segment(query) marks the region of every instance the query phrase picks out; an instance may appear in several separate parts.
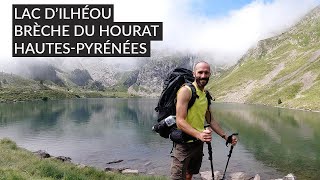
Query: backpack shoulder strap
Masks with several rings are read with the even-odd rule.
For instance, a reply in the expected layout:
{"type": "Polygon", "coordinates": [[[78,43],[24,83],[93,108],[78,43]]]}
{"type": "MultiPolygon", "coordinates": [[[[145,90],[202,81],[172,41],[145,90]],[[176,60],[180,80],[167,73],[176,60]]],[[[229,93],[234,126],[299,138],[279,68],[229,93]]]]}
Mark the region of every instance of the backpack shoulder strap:
{"type": "Polygon", "coordinates": [[[213,99],[209,91],[207,90],[205,90],[206,96],[208,103],[208,110],[211,110],[209,109],[211,104],[211,100],[213,100],[213,99]]]}
{"type": "MultiPolygon", "coordinates": [[[[195,102],[196,99],[200,97],[197,95],[195,86],[191,83],[187,83],[184,85],[188,85],[186,86],[190,87],[191,91],[191,98],[188,104],[188,109],[192,107],[192,106],[195,102]]],[[[206,96],[208,102],[208,106],[207,109],[210,110],[211,100],[213,100],[213,99],[209,91],[205,90],[206,96]]]]}
{"type": "Polygon", "coordinates": [[[191,91],[191,98],[188,104],[188,109],[190,109],[193,105],[194,104],[196,99],[200,97],[196,94],[196,89],[194,85],[191,83],[186,83],[187,86],[190,87],[191,91]]]}
{"type": "Polygon", "coordinates": [[[211,122],[211,114],[210,107],[212,98],[213,99],[209,91],[207,90],[205,90],[207,101],[208,101],[207,112],[209,112],[209,119],[206,119],[207,123],[210,124],[211,122]]]}

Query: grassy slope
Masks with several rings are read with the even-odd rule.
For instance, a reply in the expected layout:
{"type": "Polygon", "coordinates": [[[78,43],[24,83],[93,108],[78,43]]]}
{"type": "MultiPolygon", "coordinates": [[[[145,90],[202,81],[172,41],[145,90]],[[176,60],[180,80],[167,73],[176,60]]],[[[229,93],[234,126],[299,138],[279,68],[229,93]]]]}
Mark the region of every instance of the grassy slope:
{"type": "Polygon", "coordinates": [[[0,73],[0,102],[12,102],[19,101],[38,100],[42,100],[43,98],[54,99],[68,99],[80,97],[92,98],[97,97],[129,97],[129,95],[125,92],[91,91],[79,88],[71,88],[61,87],[54,84],[55,83],[45,81],[42,85],[40,82],[28,79],[12,74],[0,73]]]}
{"type": "Polygon", "coordinates": [[[68,179],[77,180],[102,180],[107,179],[122,180],[126,179],[130,180],[151,179],[167,179],[164,177],[147,176],[137,175],[126,175],[108,172],[109,173],[90,167],[80,168],[75,165],[71,163],[64,163],[54,159],[41,159],[36,156],[32,153],[28,151],[18,147],[15,143],[8,139],[2,139],[0,142],[0,180],[14,179],[21,180],[27,179],[40,180],[68,179]]]}
{"type": "Polygon", "coordinates": [[[268,104],[266,105],[277,106],[279,97],[283,103],[279,106],[294,108],[320,110],[320,98],[319,94],[320,90],[320,57],[318,57],[312,62],[309,61],[320,48],[320,16],[311,13],[310,17],[306,18],[289,31],[278,36],[261,41],[258,48],[249,51],[245,57],[235,66],[220,77],[216,78],[209,84],[209,88],[218,100],[229,92],[234,91],[239,91],[239,87],[251,81],[260,81],[278,65],[281,63],[285,64],[284,69],[265,86],[261,86],[257,85],[246,99],[246,103],[268,104]],[[311,87],[305,91],[302,91],[303,83],[300,78],[307,73],[312,73],[316,78],[311,87]]]}

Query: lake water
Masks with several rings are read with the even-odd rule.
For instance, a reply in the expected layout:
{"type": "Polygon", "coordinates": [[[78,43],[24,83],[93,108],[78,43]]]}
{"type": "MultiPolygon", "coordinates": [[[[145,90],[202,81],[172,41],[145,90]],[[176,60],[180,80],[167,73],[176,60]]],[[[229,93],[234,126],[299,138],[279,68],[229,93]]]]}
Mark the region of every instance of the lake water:
{"type": "MultiPolygon", "coordinates": [[[[19,146],[32,151],[43,150],[54,156],[66,156],[71,157],[73,162],[85,164],[101,168],[109,167],[138,169],[141,173],[169,175],[170,171],[170,152],[173,144],[168,139],[164,139],[152,132],[151,128],[157,118],[154,109],[157,99],[117,99],[107,98],[105,99],[82,99],[39,102],[29,102],[10,104],[0,104],[0,138],[7,137],[15,141],[19,146]],[[110,164],[106,163],[118,160],[124,160],[120,163],[110,164]]],[[[266,179],[282,177],[292,172],[300,179],[320,179],[320,155],[320,113],[307,112],[251,105],[213,103],[214,108],[213,112],[217,120],[228,133],[239,132],[239,142],[233,151],[229,164],[227,172],[243,171],[252,176],[258,173],[262,179],[266,179]]],[[[214,170],[219,170],[223,172],[229,151],[221,138],[214,134],[212,143],[213,147],[213,154],[214,170]]],[[[201,171],[210,170],[210,163],[208,159],[207,146],[205,145],[204,157],[201,171]]]]}

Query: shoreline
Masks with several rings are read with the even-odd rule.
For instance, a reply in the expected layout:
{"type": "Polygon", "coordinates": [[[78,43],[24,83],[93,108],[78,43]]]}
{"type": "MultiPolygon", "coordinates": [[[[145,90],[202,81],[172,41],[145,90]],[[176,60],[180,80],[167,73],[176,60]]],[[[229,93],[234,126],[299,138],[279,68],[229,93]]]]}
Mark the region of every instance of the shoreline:
{"type": "MultiPolygon", "coordinates": [[[[68,98],[52,99],[44,100],[40,99],[36,99],[18,100],[3,100],[3,98],[0,102],[0,104],[10,104],[28,102],[44,102],[51,101],[66,100],[85,99],[91,99],[96,98],[100,99],[105,98],[112,98],[137,99],[159,99],[155,97],[144,97],[134,96],[128,95],[127,97],[119,96],[115,96],[109,95],[111,96],[95,97],[80,97],[68,98]]],[[[214,103],[233,104],[253,105],[260,106],[264,106],[274,108],[278,108],[291,110],[295,110],[307,112],[311,112],[320,113],[320,109],[305,109],[290,107],[279,106],[275,106],[264,104],[245,103],[235,102],[229,102],[217,101],[213,101],[214,103]]]]}
{"type": "Polygon", "coordinates": [[[232,104],[240,104],[249,105],[264,106],[272,108],[278,108],[291,110],[295,110],[309,112],[313,112],[320,113],[320,110],[304,109],[299,108],[287,107],[279,106],[275,106],[264,104],[259,104],[247,103],[231,102],[213,101],[215,102],[213,103],[217,103],[232,104]]]}
{"type": "MultiPolygon", "coordinates": [[[[169,179],[170,176],[163,175],[155,173],[151,174],[145,173],[140,171],[136,169],[131,169],[130,167],[124,168],[112,168],[108,167],[102,168],[97,167],[81,163],[74,163],[70,157],[60,156],[52,156],[43,150],[39,150],[34,152],[16,145],[15,142],[7,138],[2,138],[0,141],[0,145],[5,144],[2,142],[8,143],[12,147],[13,147],[11,151],[18,150],[28,154],[32,154],[30,158],[35,158],[38,160],[49,164],[53,161],[57,161],[61,166],[65,165],[72,166],[79,170],[83,170],[87,168],[93,169],[97,171],[105,173],[107,176],[109,173],[113,174],[117,174],[131,179],[132,176],[139,177],[146,177],[150,179],[169,179]]],[[[258,171],[255,176],[251,176],[245,172],[228,172],[226,177],[235,180],[241,180],[248,179],[257,180],[261,180],[259,173],[258,171]]],[[[211,175],[211,171],[202,171],[194,175],[194,179],[201,180],[212,180],[211,175]]],[[[292,172],[283,177],[277,178],[275,179],[279,180],[295,180],[296,178],[292,172]]],[[[214,171],[215,178],[221,179],[223,172],[218,171],[214,171]]],[[[108,162],[105,164],[111,164],[121,162],[124,160],[118,160],[116,161],[108,162]]],[[[18,160],[24,163],[25,159],[18,160]]],[[[0,176],[1,174],[1,169],[4,166],[0,166],[0,176]]],[[[269,180],[275,180],[274,178],[269,180]]],[[[16,154],[11,152],[9,153],[16,154]]]]}
{"type": "Polygon", "coordinates": [[[0,138],[0,155],[2,158],[0,162],[0,177],[7,179],[76,179],[120,179],[124,179],[161,180],[165,180],[169,178],[157,175],[150,175],[138,173],[134,171],[129,171],[127,170],[121,173],[111,172],[107,171],[91,166],[76,163],[72,162],[70,158],[62,156],[52,157],[48,156],[45,151],[38,153],[42,155],[37,155],[36,153],[24,148],[18,146],[15,142],[8,138],[0,138]]]}

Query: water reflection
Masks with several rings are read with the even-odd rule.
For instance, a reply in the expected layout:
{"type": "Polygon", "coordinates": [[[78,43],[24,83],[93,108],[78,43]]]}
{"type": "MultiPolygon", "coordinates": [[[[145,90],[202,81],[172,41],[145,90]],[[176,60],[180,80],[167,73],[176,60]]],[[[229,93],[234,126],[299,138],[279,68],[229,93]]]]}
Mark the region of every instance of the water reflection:
{"type": "MultiPolygon", "coordinates": [[[[41,102],[30,102],[11,104],[0,104],[0,138],[8,137],[14,140],[21,146],[33,151],[41,149],[46,150],[53,155],[62,155],[71,157],[73,161],[104,168],[107,162],[123,159],[122,163],[115,164],[116,167],[128,167],[138,169],[142,172],[169,175],[171,142],[151,132],[151,128],[155,121],[156,117],[154,110],[157,99],[111,99],[83,99],[41,102]]],[[[292,172],[300,179],[317,179],[320,175],[316,170],[320,167],[320,144],[318,140],[320,131],[319,113],[315,113],[257,106],[215,103],[213,114],[227,132],[239,132],[240,141],[234,151],[228,167],[229,172],[236,171],[243,171],[251,175],[260,174],[263,179],[280,177],[292,172]]],[[[214,165],[215,169],[222,171],[226,163],[228,151],[220,137],[213,135],[214,165]]],[[[205,148],[202,170],[210,170],[210,166],[205,148]]]]}
{"type": "Polygon", "coordinates": [[[260,106],[234,105],[230,104],[224,105],[221,104],[216,106],[215,113],[218,118],[223,120],[223,126],[239,132],[241,136],[241,142],[249,151],[253,153],[256,159],[267,165],[275,168],[283,172],[292,172],[300,179],[318,179],[320,174],[317,170],[320,166],[320,142],[317,137],[320,135],[320,129],[319,113],[306,112],[260,106]]]}

